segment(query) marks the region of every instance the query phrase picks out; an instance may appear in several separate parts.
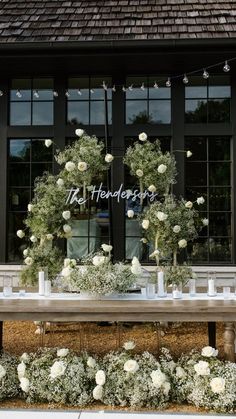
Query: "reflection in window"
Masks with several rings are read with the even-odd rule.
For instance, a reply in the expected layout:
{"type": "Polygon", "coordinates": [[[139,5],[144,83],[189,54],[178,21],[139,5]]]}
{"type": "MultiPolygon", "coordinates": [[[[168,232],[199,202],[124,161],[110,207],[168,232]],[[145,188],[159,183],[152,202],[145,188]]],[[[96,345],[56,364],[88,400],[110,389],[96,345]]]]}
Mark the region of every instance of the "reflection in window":
{"type": "Polygon", "coordinates": [[[53,125],[53,80],[47,78],[43,79],[13,79],[12,81],[10,93],[10,125],[16,126],[39,125],[53,125]]]}
{"type": "Polygon", "coordinates": [[[112,124],[112,101],[111,78],[107,77],[100,78],[90,77],[79,77],[77,78],[70,78],[68,81],[68,89],[66,93],[67,101],[67,123],[74,125],[100,125],[105,123],[105,115],[104,94],[103,81],[109,87],[107,91],[108,107],[108,123],[112,124]]]}
{"type": "Polygon", "coordinates": [[[8,220],[9,224],[8,229],[8,262],[21,261],[22,259],[22,252],[26,245],[25,241],[18,239],[15,232],[19,229],[24,229],[24,225],[23,220],[25,219],[27,212],[27,205],[32,200],[32,196],[35,178],[42,175],[46,171],[52,171],[52,165],[53,151],[52,147],[48,148],[44,145],[44,139],[10,139],[8,145],[8,207],[9,215],[8,220]]]}
{"type": "Polygon", "coordinates": [[[188,256],[191,263],[232,262],[232,251],[231,247],[232,241],[232,227],[231,223],[232,213],[231,203],[232,197],[231,168],[230,137],[187,137],[185,143],[185,148],[190,150],[194,153],[191,158],[186,159],[185,170],[186,198],[195,202],[197,197],[202,196],[205,198],[205,203],[199,207],[201,218],[209,218],[209,225],[203,228],[197,241],[189,245],[188,250],[188,256]]]}
{"type": "Polygon", "coordinates": [[[158,78],[158,85],[154,79],[155,78],[147,77],[128,77],[126,83],[127,87],[126,96],[126,124],[169,124],[171,121],[171,89],[165,86],[166,79],[162,78],[158,78]]]}
{"type": "Polygon", "coordinates": [[[230,100],[231,96],[230,79],[228,76],[212,76],[207,80],[198,76],[189,78],[189,85],[185,87],[185,121],[188,123],[215,123],[230,122],[230,100]]]}

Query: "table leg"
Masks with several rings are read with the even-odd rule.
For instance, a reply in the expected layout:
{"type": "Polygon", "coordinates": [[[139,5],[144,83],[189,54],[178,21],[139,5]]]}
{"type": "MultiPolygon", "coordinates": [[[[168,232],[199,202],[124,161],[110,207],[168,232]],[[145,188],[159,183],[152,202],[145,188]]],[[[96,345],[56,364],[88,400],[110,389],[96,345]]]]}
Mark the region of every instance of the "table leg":
{"type": "Polygon", "coordinates": [[[224,351],[226,360],[233,362],[235,361],[235,343],[234,345],[235,339],[235,330],[234,323],[232,322],[226,322],[224,326],[225,327],[224,334],[224,351]]]}
{"type": "Polygon", "coordinates": [[[214,322],[208,322],[208,338],[209,346],[214,347],[212,348],[216,348],[216,323],[214,322]]]}

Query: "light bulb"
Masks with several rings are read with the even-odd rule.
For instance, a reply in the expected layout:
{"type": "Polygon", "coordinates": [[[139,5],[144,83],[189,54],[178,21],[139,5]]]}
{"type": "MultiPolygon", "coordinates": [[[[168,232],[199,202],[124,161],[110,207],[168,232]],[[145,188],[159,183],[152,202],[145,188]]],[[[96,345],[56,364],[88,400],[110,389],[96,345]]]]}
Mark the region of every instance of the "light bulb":
{"type": "Polygon", "coordinates": [[[156,89],[160,88],[159,87],[156,81],[155,80],[154,87],[156,89]]]}
{"type": "Polygon", "coordinates": [[[205,68],[203,72],[203,77],[204,79],[208,79],[209,78],[209,74],[206,70],[205,68]]]}
{"type": "Polygon", "coordinates": [[[94,91],[91,87],[90,92],[92,95],[94,92],[94,91]]]}
{"type": "Polygon", "coordinates": [[[145,90],[145,86],[143,82],[140,88],[142,88],[140,89],[144,91],[145,90]]]}
{"type": "Polygon", "coordinates": [[[230,67],[227,61],[225,61],[225,66],[224,64],[223,71],[225,72],[229,72],[230,71],[230,67]]]}
{"type": "Polygon", "coordinates": [[[53,91],[53,95],[54,97],[58,97],[58,92],[57,91],[53,91]]]}
{"type": "Polygon", "coordinates": [[[116,87],[117,86],[113,85],[112,90],[114,92],[116,92],[116,87]]]}
{"type": "Polygon", "coordinates": [[[107,89],[108,89],[106,84],[104,80],[102,85],[103,89],[107,91],[107,89]]]}
{"type": "Polygon", "coordinates": [[[184,74],[183,82],[184,84],[188,84],[189,80],[186,74],[184,74]]]}
{"type": "Polygon", "coordinates": [[[0,90],[0,97],[3,96],[3,92],[4,91],[0,90]]]}
{"type": "Polygon", "coordinates": [[[132,91],[133,89],[133,84],[128,87],[129,91],[132,91]]]}
{"type": "Polygon", "coordinates": [[[17,90],[16,95],[18,98],[22,98],[22,94],[21,94],[20,90],[17,90]]]}
{"type": "Polygon", "coordinates": [[[33,94],[35,98],[39,99],[37,98],[39,98],[39,94],[37,90],[35,90],[33,94]]]}
{"type": "Polygon", "coordinates": [[[166,87],[171,87],[171,81],[169,77],[168,78],[166,82],[166,87]]]}
{"type": "Polygon", "coordinates": [[[70,94],[68,90],[67,90],[65,94],[67,97],[70,97],[70,94]]]}
{"type": "Polygon", "coordinates": [[[125,86],[123,86],[122,89],[123,92],[126,92],[127,90],[125,86]]]}
{"type": "Polygon", "coordinates": [[[80,95],[81,97],[82,93],[80,89],[79,88],[77,91],[78,95],[80,95]]]}

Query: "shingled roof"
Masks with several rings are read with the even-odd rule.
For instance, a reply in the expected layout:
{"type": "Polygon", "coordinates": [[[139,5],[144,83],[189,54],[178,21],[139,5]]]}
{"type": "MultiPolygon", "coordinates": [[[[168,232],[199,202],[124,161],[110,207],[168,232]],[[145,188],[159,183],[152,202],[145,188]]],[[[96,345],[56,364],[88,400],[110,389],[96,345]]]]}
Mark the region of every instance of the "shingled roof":
{"type": "Polygon", "coordinates": [[[0,42],[4,43],[23,42],[21,43],[32,42],[90,41],[119,40],[159,40],[187,38],[230,38],[236,36],[236,0],[144,0],[74,1],[52,0],[48,1],[40,0],[36,1],[28,0],[0,0],[0,42]]]}

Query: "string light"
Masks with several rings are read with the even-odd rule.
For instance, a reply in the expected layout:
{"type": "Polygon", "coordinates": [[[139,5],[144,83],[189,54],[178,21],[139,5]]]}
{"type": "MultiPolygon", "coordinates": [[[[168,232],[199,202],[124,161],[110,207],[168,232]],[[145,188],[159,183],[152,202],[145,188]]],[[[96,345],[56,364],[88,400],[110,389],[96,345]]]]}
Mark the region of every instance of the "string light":
{"type": "Polygon", "coordinates": [[[129,91],[132,91],[133,89],[133,84],[128,87],[129,91]]]}
{"type": "Polygon", "coordinates": [[[33,94],[35,98],[39,99],[37,98],[39,98],[39,94],[37,90],[35,90],[33,94]]]}
{"type": "Polygon", "coordinates": [[[224,72],[229,72],[230,71],[230,67],[227,60],[226,59],[223,69],[224,72]]]}
{"type": "Polygon", "coordinates": [[[106,84],[104,80],[102,85],[103,89],[107,91],[108,89],[107,85],[106,84]]]}
{"type": "Polygon", "coordinates": [[[4,94],[2,90],[0,90],[0,97],[4,95],[2,94],[4,94]]]}
{"type": "Polygon", "coordinates": [[[186,74],[184,74],[183,82],[184,84],[188,84],[189,80],[186,74]]]}
{"type": "Polygon", "coordinates": [[[144,81],[141,85],[141,87],[140,87],[142,91],[146,90],[145,89],[144,81]]]}
{"type": "Polygon", "coordinates": [[[70,94],[68,90],[67,90],[65,94],[68,99],[70,96],[70,94]]]}
{"type": "Polygon", "coordinates": [[[208,79],[209,78],[209,74],[207,70],[205,69],[204,68],[203,74],[204,75],[202,75],[204,79],[208,79]]]}
{"type": "Polygon", "coordinates": [[[112,90],[114,92],[116,92],[116,87],[117,86],[113,85],[112,90]]]}
{"type": "Polygon", "coordinates": [[[125,86],[122,86],[122,91],[124,92],[128,91],[127,90],[125,86]]]}
{"type": "Polygon", "coordinates": [[[94,92],[94,91],[91,87],[90,92],[92,95],[94,92]]]}
{"type": "Polygon", "coordinates": [[[156,90],[157,88],[158,90],[159,86],[155,80],[154,87],[156,90]]]}
{"type": "Polygon", "coordinates": [[[16,95],[18,98],[22,98],[22,94],[21,94],[20,90],[17,90],[16,95]]]}
{"type": "Polygon", "coordinates": [[[55,98],[58,97],[58,92],[54,90],[53,93],[53,95],[55,98]]]}
{"type": "Polygon", "coordinates": [[[78,95],[80,95],[81,97],[82,93],[80,89],[79,88],[77,91],[78,95]]]}
{"type": "Polygon", "coordinates": [[[166,82],[166,87],[171,87],[171,81],[169,76],[166,82]]]}

